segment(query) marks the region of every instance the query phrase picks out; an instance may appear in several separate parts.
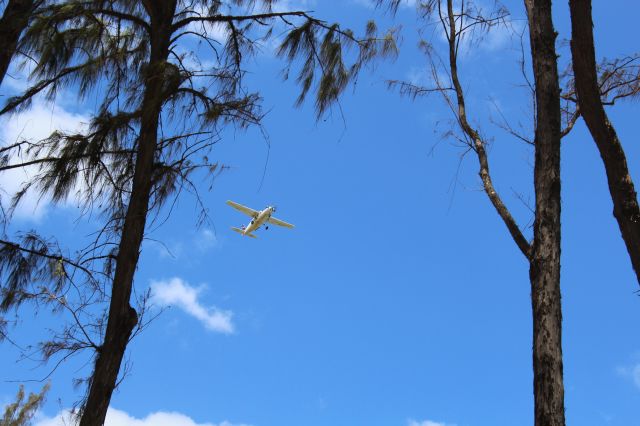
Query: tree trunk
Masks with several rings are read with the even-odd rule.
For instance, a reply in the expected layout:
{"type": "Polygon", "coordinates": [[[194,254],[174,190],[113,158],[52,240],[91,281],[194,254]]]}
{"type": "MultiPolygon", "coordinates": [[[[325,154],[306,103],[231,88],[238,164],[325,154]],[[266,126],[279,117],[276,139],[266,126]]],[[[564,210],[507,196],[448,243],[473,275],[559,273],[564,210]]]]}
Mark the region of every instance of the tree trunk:
{"type": "Polygon", "coordinates": [[[640,282],[640,210],[634,185],[628,170],[625,153],[613,126],[608,119],[601,100],[598,82],[593,34],[593,26],[590,0],[570,0],[572,35],[571,47],[576,88],[579,108],[599,151],[605,167],[609,189],[614,206],[613,213],[617,221],[639,284],[640,282]]]}
{"type": "Polygon", "coordinates": [[[535,79],[537,118],[535,137],[535,155],[534,182],[536,198],[534,233],[530,263],[530,277],[532,292],[533,330],[533,366],[534,376],[535,426],[565,426],[561,329],[562,323],[560,283],[560,217],[561,207],[560,152],[561,130],[560,95],[555,46],[556,34],[553,27],[551,9],[551,0],[525,0],[529,24],[533,66],[535,79]]]}
{"type": "Polygon", "coordinates": [[[28,24],[29,18],[33,12],[35,0],[9,0],[5,8],[2,18],[0,18],[0,84],[2,83],[17,46],[21,34],[28,24]]]}
{"type": "Polygon", "coordinates": [[[117,259],[110,304],[108,321],[104,340],[97,357],[86,403],[83,410],[80,426],[103,426],[111,396],[116,384],[121,364],[131,333],[137,322],[137,313],[130,305],[130,299],[134,277],[144,232],[152,186],[151,180],[157,143],[157,131],[162,105],[163,79],[171,35],[171,23],[175,12],[176,0],[155,3],[147,7],[151,20],[151,49],[150,60],[145,79],[145,87],[143,99],[138,152],[132,186],[132,190],[122,232],[117,259]]]}

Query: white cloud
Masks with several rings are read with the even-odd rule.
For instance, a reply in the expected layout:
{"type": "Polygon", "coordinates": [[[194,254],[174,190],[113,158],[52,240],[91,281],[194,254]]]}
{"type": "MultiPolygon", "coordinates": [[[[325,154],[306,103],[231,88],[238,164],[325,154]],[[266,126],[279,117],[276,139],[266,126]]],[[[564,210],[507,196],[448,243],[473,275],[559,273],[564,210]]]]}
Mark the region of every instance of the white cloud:
{"type": "Polygon", "coordinates": [[[430,77],[425,67],[419,68],[421,67],[411,67],[407,73],[407,77],[406,78],[408,82],[414,85],[419,86],[424,86],[430,81],[430,77]]]}
{"type": "MultiPolygon", "coordinates": [[[[222,44],[226,43],[228,37],[230,33],[230,30],[228,24],[220,22],[214,22],[214,23],[198,21],[194,21],[187,25],[186,30],[200,34],[204,32],[206,36],[222,44]]],[[[207,9],[203,4],[195,8],[195,14],[192,16],[199,17],[206,17],[210,14],[207,9]]],[[[230,13],[230,10],[225,12],[230,13]]]]}
{"type": "MultiPolygon", "coordinates": [[[[251,426],[246,424],[233,423],[226,421],[219,423],[198,423],[189,417],[183,414],[175,412],[161,412],[151,413],[142,419],[138,419],[130,415],[123,411],[112,408],[109,408],[105,422],[105,426],[251,426]]],[[[35,426],[70,426],[74,424],[68,410],[64,411],[52,418],[42,418],[35,423],[35,426]]]]}
{"type": "MultiPolygon", "coordinates": [[[[505,50],[513,46],[515,41],[523,30],[525,25],[522,20],[514,20],[510,14],[508,14],[500,21],[489,27],[485,27],[482,25],[475,26],[468,29],[462,34],[459,46],[459,57],[463,58],[476,55],[479,53],[483,54],[496,52],[500,51],[501,57],[505,50]]],[[[473,4],[476,13],[481,16],[489,17],[495,12],[493,4],[483,1],[474,1],[473,4]]],[[[439,20],[436,20],[437,29],[436,33],[438,41],[444,44],[448,42],[447,35],[439,20]]],[[[458,31],[470,24],[468,19],[457,20],[458,31]]],[[[459,2],[454,2],[454,14],[459,14],[460,8],[459,2]]]]}
{"type": "Polygon", "coordinates": [[[423,67],[411,67],[405,74],[405,82],[409,83],[414,86],[433,90],[439,87],[451,87],[450,76],[446,73],[444,69],[431,70],[425,66],[423,67]]]}
{"type": "Polygon", "coordinates": [[[279,0],[273,4],[272,8],[274,12],[286,12],[296,10],[301,10],[306,11],[316,4],[316,0],[279,0]]]}
{"type": "Polygon", "coordinates": [[[15,67],[12,63],[5,77],[2,82],[2,89],[7,89],[12,92],[22,92],[26,91],[29,87],[28,80],[26,73],[22,72],[15,67]]]}
{"type": "MultiPolygon", "coordinates": [[[[352,3],[372,9],[375,7],[375,1],[373,0],[351,0],[352,3]]],[[[416,0],[401,0],[400,4],[400,8],[401,7],[411,8],[416,6],[416,0]]]]}
{"type": "Polygon", "coordinates": [[[618,374],[624,377],[631,379],[636,386],[640,389],[640,363],[636,364],[637,365],[626,367],[618,367],[617,370],[618,374]]]}
{"type": "MultiPolygon", "coordinates": [[[[226,43],[227,40],[230,33],[230,29],[228,25],[229,24],[217,22],[215,23],[197,22],[193,22],[188,25],[187,29],[194,32],[199,33],[205,33],[207,37],[208,37],[222,44],[226,43]]],[[[206,13],[203,13],[203,16],[206,16],[206,13]]]]}
{"type": "Polygon", "coordinates": [[[184,261],[188,256],[189,260],[199,260],[201,256],[209,252],[213,249],[220,248],[221,243],[212,229],[204,228],[193,233],[187,238],[183,240],[167,238],[162,241],[152,240],[146,240],[145,244],[156,252],[160,259],[175,261],[184,261]]]}
{"type": "Polygon", "coordinates": [[[509,16],[503,24],[498,25],[491,27],[483,39],[480,44],[480,48],[484,49],[490,52],[493,52],[504,49],[509,47],[517,34],[521,33],[524,24],[520,21],[513,21],[509,16]]]}
{"type": "Polygon", "coordinates": [[[436,76],[439,83],[444,86],[449,86],[450,76],[442,70],[438,70],[437,76],[432,75],[432,71],[425,66],[423,67],[411,67],[406,74],[406,81],[416,86],[429,87],[436,87],[436,76]]]}
{"type": "MultiPolygon", "coordinates": [[[[6,146],[23,140],[36,141],[46,138],[55,130],[70,132],[78,132],[85,128],[90,119],[87,115],[70,112],[59,106],[37,99],[29,109],[21,113],[3,118],[0,122],[0,146],[6,146]]],[[[4,172],[0,172],[0,188],[3,205],[6,207],[15,193],[19,190],[23,183],[36,173],[37,167],[33,167],[12,169],[4,172]]],[[[15,217],[25,219],[40,220],[46,212],[47,203],[45,199],[39,202],[39,194],[34,191],[29,191],[15,211],[15,217]]],[[[10,158],[10,164],[22,160],[17,156],[10,158]]]]}
{"type": "Polygon", "coordinates": [[[149,240],[145,242],[147,244],[155,250],[160,258],[164,260],[166,259],[175,261],[183,257],[185,251],[185,247],[182,241],[168,241],[168,242],[152,240],[149,240]]]}
{"type": "MultiPolygon", "coordinates": [[[[204,78],[209,79],[209,77],[204,77],[198,76],[198,71],[203,71],[212,69],[220,65],[219,60],[215,59],[215,55],[202,55],[202,50],[198,49],[193,50],[184,48],[179,44],[174,50],[179,57],[182,64],[188,69],[196,72],[195,78],[204,78]]],[[[217,26],[214,28],[210,28],[209,31],[215,31],[213,38],[223,44],[226,42],[226,34],[223,34],[217,26]]],[[[170,60],[177,63],[177,59],[171,56],[170,60]]],[[[199,33],[199,30],[191,28],[191,30],[199,33]]]]}
{"type": "Polygon", "coordinates": [[[454,424],[450,424],[441,422],[437,422],[429,420],[418,421],[411,419],[409,420],[408,421],[408,426],[455,426],[454,424]]]}
{"type": "Polygon", "coordinates": [[[69,426],[74,425],[73,418],[69,411],[66,410],[59,413],[59,414],[52,418],[40,415],[36,415],[34,426],[69,426]]]}
{"type": "Polygon", "coordinates": [[[210,228],[205,228],[200,231],[196,237],[195,243],[199,250],[204,251],[217,246],[218,242],[217,238],[215,234],[210,228]]]}
{"type": "MultiPolygon", "coordinates": [[[[185,28],[189,31],[200,33],[205,32],[208,37],[222,44],[226,43],[231,31],[229,24],[224,22],[217,22],[213,23],[205,22],[192,22],[185,28]]],[[[272,8],[273,12],[287,12],[297,10],[309,11],[316,3],[316,0],[278,0],[273,3],[272,8]]],[[[237,10],[231,7],[228,7],[222,11],[222,13],[235,14],[246,14],[250,12],[242,9],[237,10]]],[[[196,8],[194,16],[198,16],[203,17],[208,15],[207,7],[201,6],[196,8]]]]}
{"type": "Polygon", "coordinates": [[[202,305],[198,299],[204,287],[193,287],[179,278],[176,277],[169,280],[163,281],[151,281],[151,288],[153,301],[160,306],[176,306],[197,319],[208,329],[212,331],[230,334],[234,332],[234,326],[232,322],[232,312],[220,310],[215,307],[208,308],[202,305]]]}

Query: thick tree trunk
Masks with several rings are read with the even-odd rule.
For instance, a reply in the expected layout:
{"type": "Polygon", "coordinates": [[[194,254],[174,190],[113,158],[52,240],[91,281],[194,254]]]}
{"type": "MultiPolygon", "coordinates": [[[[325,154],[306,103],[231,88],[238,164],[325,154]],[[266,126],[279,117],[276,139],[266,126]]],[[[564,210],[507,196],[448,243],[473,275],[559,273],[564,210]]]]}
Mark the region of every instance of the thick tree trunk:
{"type": "Polygon", "coordinates": [[[560,219],[561,205],[560,152],[561,130],[560,95],[555,46],[556,34],[553,27],[550,0],[525,0],[529,24],[536,93],[537,119],[535,137],[535,155],[534,182],[536,198],[536,210],[530,269],[530,277],[532,292],[533,324],[533,353],[535,420],[535,426],[565,426],[564,405],[563,370],[561,335],[562,321],[560,283],[560,219]]]}
{"type": "Polygon", "coordinates": [[[617,221],[639,284],[640,282],[640,210],[634,185],[628,170],[625,153],[613,126],[608,119],[601,100],[596,66],[592,16],[590,0],[570,0],[572,31],[571,47],[576,89],[580,111],[601,155],[606,171],[609,189],[614,206],[613,213],[617,221]]]}
{"type": "Polygon", "coordinates": [[[9,0],[5,8],[2,18],[0,18],[0,84],[1,84],[13,57],[21,34],[28,24],[29,20],[34,8],[35,0],[9,0]]]}
{"type": "Polygon", "coordinates": [[[97,357],[87,399],[83,410],[80,426],[103,426],[111,397],[116,384],[121,364],[131,333],[137,322],[137,313],[130,305],[130,299],[134,277],[144,232],[152,186],[151,180],[157,143],[157,130],[163,101],[162,94],[164,70],[168,54],[171,32],[171,24],[175,10],[175,0],[155,3],[147,8],[151,19],[151,56],[145,79],[145,89],[143,99],[138,151],[130,199],[122,231],[113,283],[108,320],[104,341],[97,357]]]}

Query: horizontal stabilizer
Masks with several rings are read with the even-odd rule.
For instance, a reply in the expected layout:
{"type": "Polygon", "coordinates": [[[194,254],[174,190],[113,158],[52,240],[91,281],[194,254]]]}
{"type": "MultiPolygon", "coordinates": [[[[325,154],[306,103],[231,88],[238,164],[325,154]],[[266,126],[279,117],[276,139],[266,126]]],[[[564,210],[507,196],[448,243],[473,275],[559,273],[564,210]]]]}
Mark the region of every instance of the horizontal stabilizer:
{"type": "Polygon", "coordinates": [[[253,238],[257,238],[254,234],[250,234],[250,233],[245,234],[244,230],[236,227],[231,227],[232,230],[246,236],[253,238]]]}

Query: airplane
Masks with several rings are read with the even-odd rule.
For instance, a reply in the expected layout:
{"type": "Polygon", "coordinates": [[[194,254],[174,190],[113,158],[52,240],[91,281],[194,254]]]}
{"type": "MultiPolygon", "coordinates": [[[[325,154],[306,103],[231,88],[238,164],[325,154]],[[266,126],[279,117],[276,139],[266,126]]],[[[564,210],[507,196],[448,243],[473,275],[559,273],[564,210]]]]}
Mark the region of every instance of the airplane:
{"type": "Polygon", "coordinates": [[[252,218],[249,224],[240,228],[234,227],[230,229],[241,234],[253,238],[257,238],[252,232],[258,229],[263,225],[268,229],[268,223],[288,228],[295,228],[292,224],[285,222],[274,217],[271,216],[277,209],[273,206],[269,206],[260,211],[254,210],[232,201],[228,199],[227,204],[252,218]]]}

